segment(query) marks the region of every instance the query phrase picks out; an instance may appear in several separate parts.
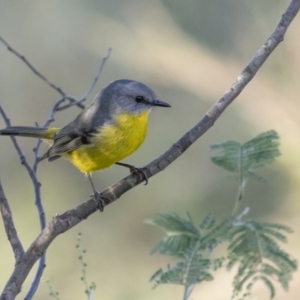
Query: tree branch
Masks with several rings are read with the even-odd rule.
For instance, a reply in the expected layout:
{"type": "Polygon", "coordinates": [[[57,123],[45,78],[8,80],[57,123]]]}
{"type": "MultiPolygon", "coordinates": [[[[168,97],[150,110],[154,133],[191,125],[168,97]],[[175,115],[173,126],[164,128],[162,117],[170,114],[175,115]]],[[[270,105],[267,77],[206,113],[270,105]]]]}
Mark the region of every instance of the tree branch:
{"type": "MultiPolygon", "coordinates": [[[[59,87],[55,85],[55,84],[51,82],[34,67],[33,66],[27,59],[24,55],[22,55],[19,53],[14,49],[0,36],[0,42],[1,42],[7,47],[8,51],[12,52],[13,54],[23,61],[32,72],[41,79],[48,85],[59,93],[62,97],[63,101],[68,100],[71,102],[76,102],[76,99],[72,98],[74,97],[67,96],[65,92],[59,87]]],[[[84,108],[84,107],[81,103],[77,104],[80,108],[84,108]]]]}
{"type": "MultiPolygon", "coordinates": [[[[35,204],[38,210],[41,229],[42,231],[46,225],[46,219],[44,209],[42,204],[41,195],[41,185],[37,177],[38,157],[36,155],[33,168],[31,168],[24,155],[15,137],[11,135],[11,139],[21,161],[28,173],[32,181],[34,189],[35,199],[35,204]]],[[[30,289],[29,292],[30,297],[24,298],[27,300],[31,299],[35,292],[38,286],[45,267],[45,253],[41,258],[39,264],[37,272],[30,289]]],[[[10,126],[10,121],[7,117],[1,106],[0,107],[0,112],[5,122],[6,126],[10,126]]],[[[8,236],[8,229],[7,226],[9,225],[4,223],[6,231],[8,236]]],[[[16,259],[16,263],[22,260],[22,257],[18,257],[18,259],[16,259]]],[[[38,149],[38,145],[34,150],[37,154],[38,149]]],[[[24,251],[22,248],[23,253],[24,255],[24,251]]]]}
{"type": "MultiPolygon", "coordinates": [[[[283,39],[285,33],[288,27],[300,9],[300,0],[292,0],[287,10],[273,33],[263,46],[259,50],[239,76],[228,91],[214,104],[200,121],[174,144],[166,152],[143,168],[145,173],[149,178],[163,170],[183,153],[199,138],[211,127],[231,102],[236,98],[250,81],[268,57],[283,39]]],[[[35,263],[45,252],[56,236],[68,230],[86,218],[98,209],[97,203],[92,199],[90,199],[75,208],[53,218],[49,224],[44,229],[23,256],[21,261],[17,264],[5,288],[0,300],[10,300],[15,298],[30,270],[35,263]]],[[[126,192],[142,182],[144,180],[137,174],[133,174],[124,178],[107,189],[102,193],[107,205],[113,202],[126,192]]]]}
{"type": "Polygon", "coordinates": [[[14,224],[11,211],[6,197],[5,196],[2,186],[1,181],[0,182],[0,208],[7,236],[12,248],[14,253],[15,259],[17,262],[24,254],[24,250],[22,245],[18,237],[18,235],[15,227],[14,224]]]}
{"type": "Polygon", "coordinates": [[[95,86],[103,69],[106,62],[109,58],[111,53],[111,48],[109,48],[107,53],[105,57],[102,60],[95,77],[92,83],[89,88],[82,97],[78,99],[74,102],[70,102],[70,103],[64,106],[57,106],[57,111],[60,111],[68,108],[72,106],[80,104],[84,101],[85,101],[88,96],[95,86]]]}
{"type": "MultiPolygon", "coordinates": [[[[41,185],[32,169],[28,163],[15,137],[14,136],[10,136],[10,137],[17,152],[19,157],[20,157],[21,163],[26,169],[33,183],[36,195],[39,194],[39,189],[40,185],[41,185]]],[[[10,126],[10,120],[9,120],[1,106],[0,107],[0,113],[2,116],[4,120],[7,127],[10,126]]]]}
{"type": "Polygon", "coordinates": [[[76,105],[82,109],[86,107],[81,103],[84,102],[88,96],[95,86],[103,69],[106,62],[110,56],[111,52],[111,48],[108,49],[107,55],[103,58],[101,63],[98,69],[95,77],[92,83],[89,88],[84,94],[81,98],[77,99],[68,95],[59,87],[50,81],[42,74],[29,62],[25,56],[21,54],[9,45],[7,41],[0,36],[0,40],[7,48],[11,52],[25,63],[32,72],[41,79],[48,85],[59,93],[63,98],[55,104],[52,109],[50,115],[49,119],[53,119],[53,115],[56,111],[60,111],[70,107],[76,105]],[[63,106],[59,106],[67,100],[69,100],[69,104],[63,106]]]}
{"type": "MultiPolygon", "coordinates": [[[[91,85],[80,99],[74,99],[67,95],[59,88],[55,85],[51,83],[39,72],[31,65],[25,57],[10,47],[8,43],[0,37],[0,41],[6,45],[8,49],[25,62],[25,63],[37,76],[41,78],[49,85],[60,93],[63,97],[53,105],[48,118],[44,124],[44,127],[48,127],[54,120],[55,114],[59,111],[63,110],[72,106],[77,105],[82,108],[85,107],[81,103],[86,100],[87,97],[91,92],[95,86],[101,74],[105,64],[109,57],[112,50],[109,48],[106,56],[102,60],[95,77],[91,85]],[[67,99],[73,99],[68,105],[60,106],[67,99]]],[[[28,163],[15,137],[11,136],[11,139],[16,150],[20,158],[21,162],[25,167],[33,183],[35,195],[35,202],[39,215],[41,230],[45,229],[46,223],[45,212],[42,204],[41,193],[40,189],[41,185],[37,178],[37,172],[39,160],[39,151],[41,144],[41,140],[38,140],[36,147],[33,149],[35,156],[35,158],[32,169],[28,163]]],[[[31,300],[37,289],[45,267],[45,255],[44,253],[40,259],[38,268],[36,274],[29,290],[24,300],[31,300]]],[[[11,222],[7,222],[6,206],[3,205],[3,212],[2,216],[4,221],[5,230],[10,241],[17,241],[19,240],[8,235],[8,234],[16,231],[13,226],[11,212],[9,211],[11,222]]],[[[0,112],[7,126],[10,126],[10,121],[0,105],[0,112]]],[[[11,242],[15,255],[17,251],[19,254],[19,248],[14,248],[20,245],[11,242]]],[[[8,206],[8,202],[3,200],[8,206]]],[[[24,251],[22,247],[23,255],[24,251]]]]}

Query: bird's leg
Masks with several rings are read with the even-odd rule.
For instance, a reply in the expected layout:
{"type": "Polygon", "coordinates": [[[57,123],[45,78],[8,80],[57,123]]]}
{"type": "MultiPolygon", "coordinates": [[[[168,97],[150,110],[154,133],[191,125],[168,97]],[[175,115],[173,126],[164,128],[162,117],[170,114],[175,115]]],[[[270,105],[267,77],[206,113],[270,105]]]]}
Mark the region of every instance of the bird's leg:
{"type": "Polygon", "coordinates": [[[94,184],[92,180],[90,172],[89,174],[88,172],[87,176],[89,180],[93,190],[94,194],[94,198],[95,200],[98,204],[99,209],[102,213],[103,212],[105,204],[106,204],[105,202],[105,198],[102,196],[101,195],[95,188],[94,184]]]}
{"type": "Polygon", "coordinates": [[[142,168],[138,168],[132,165],[118,162],[114,163],[116,164],[127,168],[129,168],[131,173],[141,174],[143,177],[145,181],[145,185],[149,184],[148,183],[148,177],[145,172],[144,172],[142,168]]]}

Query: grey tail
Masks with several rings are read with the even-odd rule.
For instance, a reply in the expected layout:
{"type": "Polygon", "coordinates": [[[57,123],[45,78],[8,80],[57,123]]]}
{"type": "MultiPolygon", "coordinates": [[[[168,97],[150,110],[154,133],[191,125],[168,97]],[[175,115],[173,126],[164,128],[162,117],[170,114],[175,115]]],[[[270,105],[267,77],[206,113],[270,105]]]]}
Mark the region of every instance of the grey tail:
{"type": "Polygon", "coordinates": [[[53,133],[52,135],[49,131],[49,128],[32,127],[20,126],[11,126],[13,127],[8,127],[4,129],[0,130],[0,135],[6,135],[11,136],[9,135],[18,136],[31,137],[45,139],[53,139],[53,133]]]}

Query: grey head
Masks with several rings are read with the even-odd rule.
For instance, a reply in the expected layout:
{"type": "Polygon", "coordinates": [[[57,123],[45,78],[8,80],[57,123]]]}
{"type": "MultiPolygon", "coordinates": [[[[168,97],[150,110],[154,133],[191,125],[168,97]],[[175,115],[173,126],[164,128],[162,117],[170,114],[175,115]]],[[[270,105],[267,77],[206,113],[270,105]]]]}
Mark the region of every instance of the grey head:
{"type": "Polygon", "coordinates": [[[96,98],[94,101],[96,105],[99,105],[101,110],[107,110],[111,113],[119,113],[123,111],[136,114],[140,114],[141,112],[148,111],[150,112],[153,106],[170,107],[170,105],[162,101],[158,100],[153,90],[143,83],[131,80],[121,79],[112,82],[106,86],[96,98]]]}

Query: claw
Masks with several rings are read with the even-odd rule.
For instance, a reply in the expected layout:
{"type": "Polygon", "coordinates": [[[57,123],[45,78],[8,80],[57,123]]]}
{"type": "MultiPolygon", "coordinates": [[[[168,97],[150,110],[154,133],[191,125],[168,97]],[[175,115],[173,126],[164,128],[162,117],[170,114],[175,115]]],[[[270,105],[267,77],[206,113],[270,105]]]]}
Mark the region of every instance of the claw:
{"type": "Polygon", "coordinates": [[[144,186],[145,185],[149,184],[148,183],[148,178],[146,174],[142,168],[138,168],[133,166],[130,168],[130,172],[132,173],[141,174],[145,182],[144,186]]]}
{"type": "Polygon", "coordinates": [[[106,204],[105,199],[106,201],[106,198],[102,196],[101,195],[98,191],[95,190],[93,195],[90,196],[93,196],[94,200],[97,202],[99,210],[101,211],[99,212],[103,212],[104,211],[104,207],[106,204]]]}
{"type": "Polygon", "coordinates": [[[130,172],[132,173],[141,174],[145,182],[145,185],[149,184],[148,183],[148,177],[144,171],[143,168],[138,168],[132,165],[127,164],[118,162],[116,162],[116,164],[124,167],[129,168],[130,172]]]}

